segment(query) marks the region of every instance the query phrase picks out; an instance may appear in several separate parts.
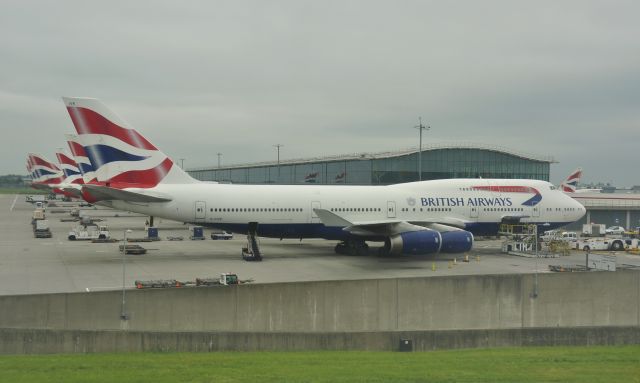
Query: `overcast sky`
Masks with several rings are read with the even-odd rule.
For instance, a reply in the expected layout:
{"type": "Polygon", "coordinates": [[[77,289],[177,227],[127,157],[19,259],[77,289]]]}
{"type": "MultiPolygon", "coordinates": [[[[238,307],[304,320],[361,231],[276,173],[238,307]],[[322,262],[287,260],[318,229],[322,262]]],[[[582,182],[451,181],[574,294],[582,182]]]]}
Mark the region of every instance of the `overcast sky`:
{"type": "Polygon", "coordinates": [[[639,1],[248,1],[1,1],[0,19],[0,127],[2,131],[0,173],[25,173],[26,152],[39,152],[53,160],[55,148],[66,147],[63,134],[75,132],[60,96],[91,96],[101,100],[174,159],[185,157],[185,167],[215,165],[220,151],[223,164],[276,160],[275,144],[280,143],[282,159],[408,148],[418,144],[417,117],[433,127],[425,136],[424,143],[463,142],[493,144],[543,156],[552,156],[560,163],[551,165],[551,181],[558,182],[579,165],[584,168],[583,181],[605,181],[621,186],[640,184],[640,20],[639,1]]]}

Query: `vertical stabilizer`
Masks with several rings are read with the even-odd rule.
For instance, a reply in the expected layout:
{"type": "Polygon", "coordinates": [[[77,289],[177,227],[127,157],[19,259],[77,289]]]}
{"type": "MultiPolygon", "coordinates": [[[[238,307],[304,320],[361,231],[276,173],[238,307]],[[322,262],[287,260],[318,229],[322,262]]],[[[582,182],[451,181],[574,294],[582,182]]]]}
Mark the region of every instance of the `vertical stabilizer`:
{"type": "Polygon", "coordinates": [[[62,151],[56,152],[56,156],[64,177],[62,183],[69,184],[82,184],[84,183],[76,161],[70,156],[66,153],[62,151]]]}
{"type": "Polygon", "coordinates": [[[569,175],[565,181],[560,185],[562,191],[568,193],[572,193],[576,192],[577,186],[582,176],[582,169],[579,167],[569,175]]]}
{"type": "Polygon", "coordinates": [[[67,143],[70,149],[74,159],[82,176],[83,184],[96,183],[95,172],[93,167],[78,136],[70,134],[66,134],[67,143]]]}
{"type": "Polygon", "coordinates": [[[62,97],[86,154],[94,169],[97,182],[106,184],[111,187],[120,188],[134,187],[141,188],[152,188],[161,183],[180,184],[198,182],[181,169],[165,154],[97,99],[87,98],[70,98],[62,97]]]}

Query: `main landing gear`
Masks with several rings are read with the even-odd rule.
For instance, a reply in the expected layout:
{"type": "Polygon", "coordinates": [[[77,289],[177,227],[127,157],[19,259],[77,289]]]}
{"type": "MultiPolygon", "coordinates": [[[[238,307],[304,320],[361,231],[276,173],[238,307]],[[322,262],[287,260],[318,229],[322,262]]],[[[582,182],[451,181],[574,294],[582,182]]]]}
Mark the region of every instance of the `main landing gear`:
{"type": "Polygon", "coordinates": [[[359,240],[347,240],[337,244],[335,247],[335,251],[337,254],[359,256],[369,255],[369,247],[365,241],[359,240]]]}

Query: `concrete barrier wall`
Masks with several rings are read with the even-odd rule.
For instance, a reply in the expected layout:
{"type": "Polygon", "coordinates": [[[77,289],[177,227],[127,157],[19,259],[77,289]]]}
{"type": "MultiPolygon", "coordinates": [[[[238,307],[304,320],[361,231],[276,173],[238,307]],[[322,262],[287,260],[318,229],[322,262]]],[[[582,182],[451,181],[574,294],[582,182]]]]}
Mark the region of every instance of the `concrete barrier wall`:
{"type": "Polygon", "coordinates": [[[145,290],[128,290],[126,297],[126,310],[131,319],[120,321],[122,295],[119,291],[21,296],[0,296],[0,328],[76,330],[183,331],[268,332],[319,332],[420,331],[439,330],[593,326],[640,326],[640,271],[603,272],[539,274],[537,296],[534,295],[535,275],[481,275],[369,280],[260,284],[223,287],[145,290]]]}
{"type": "Polygon", "coordinates": [[[0,354],[92,353],[99,352],[183,352],[240,351],[290,351],[313,350],[347,350],[398,351],[401,338],[413,341],[413,351],[426,351],[446,349],[533,346],[554,346],[617,345],[640,344],[640,327],[581,327],[575,328],[534,328],[512,329],[393,332],[389,331],[344,333],[338,332],[319,333],[241,332],[149,332],[102,330],[98,331],[60,330],[0,329],[0,354]]]}

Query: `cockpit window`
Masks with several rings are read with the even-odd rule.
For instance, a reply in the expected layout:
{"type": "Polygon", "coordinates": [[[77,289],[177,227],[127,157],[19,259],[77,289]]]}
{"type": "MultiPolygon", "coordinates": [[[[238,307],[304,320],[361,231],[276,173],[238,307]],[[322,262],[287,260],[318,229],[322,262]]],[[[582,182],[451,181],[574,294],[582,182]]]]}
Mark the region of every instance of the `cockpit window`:
{"type": "Polygon", "coordinates": [[[555,186],[551,185],[550,186],[550,190],[556,190],[557,188],[555,186]]]}

